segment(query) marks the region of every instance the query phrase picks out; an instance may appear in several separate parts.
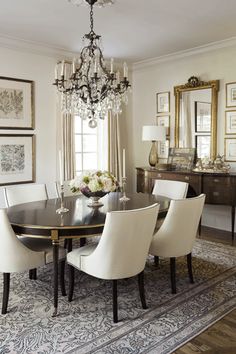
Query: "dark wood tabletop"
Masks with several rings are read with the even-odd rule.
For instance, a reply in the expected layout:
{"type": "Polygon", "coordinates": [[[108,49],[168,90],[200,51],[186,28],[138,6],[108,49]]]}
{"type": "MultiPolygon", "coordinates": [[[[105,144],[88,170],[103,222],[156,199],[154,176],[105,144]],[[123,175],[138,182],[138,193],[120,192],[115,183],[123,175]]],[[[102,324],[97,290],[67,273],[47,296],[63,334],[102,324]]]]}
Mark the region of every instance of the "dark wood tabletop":
{"type": "Polygon", "coordinates": [[[129,200],[126,202],[121,202],[119,199],[123,194],[115,192],[116,193],[110,193],[105,196],[101,200],[104,205],[100,207],[92,208],[88,206],[88,198],[82,195],[64,198],[64,206],[70,210],[68,212],[60,215],[55,212],[60,206],[60,199],[49,199],[47,200],[21,204],[8,208],[7,212],[11,225],[16,233],[35,235],[50,236],[52,230],[57,229],[60,237],[88,235],[92,233],[100,233],[101,229],[104,225],[107,211],[131,210],[146,207],[155,203],[160,203],[160,215],[166,214],[169,204],[169,198],[140,193],[128,194],[129,200]]]}

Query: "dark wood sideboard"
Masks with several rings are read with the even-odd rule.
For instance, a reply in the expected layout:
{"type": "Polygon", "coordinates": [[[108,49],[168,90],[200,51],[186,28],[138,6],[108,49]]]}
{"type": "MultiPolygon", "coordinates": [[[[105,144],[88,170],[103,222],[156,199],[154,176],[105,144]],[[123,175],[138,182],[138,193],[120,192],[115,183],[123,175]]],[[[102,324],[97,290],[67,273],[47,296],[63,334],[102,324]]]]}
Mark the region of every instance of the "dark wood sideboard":
{"type": "Polygon", "coordinates": [[[206,194],[206,204],[221,205],[226,205],[231,206],[231,228],[232,240],[234,240],[235,209],[236,199],[236,173],[229,173],[225,174],[221,173],[210,173],[186,171],[174,171],[153,169],[144,167],[137,167],[137,192],[151,193],[156,179],[174,180],[188,182],[189,186],[187,198],[198,195],[202,193],[206,194]]]}

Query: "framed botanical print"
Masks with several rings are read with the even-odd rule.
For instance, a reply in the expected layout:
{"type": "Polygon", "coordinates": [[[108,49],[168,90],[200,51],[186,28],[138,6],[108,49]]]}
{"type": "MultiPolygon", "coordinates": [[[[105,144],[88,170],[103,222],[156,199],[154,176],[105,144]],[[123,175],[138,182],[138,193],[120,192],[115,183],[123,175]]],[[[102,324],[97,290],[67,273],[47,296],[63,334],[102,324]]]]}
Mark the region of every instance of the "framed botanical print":
{"type": "Polygon", "coordinates": [[[29,183],[35,181],[35,135],[0,135],[0,185],[6,185],[22,183],[29,183]]]}
{"type": "Polygon", "coordinates": [[[33,81],[4,77],[0,77],[0,129],[34,129],[34,102],[33,81]]]}
{"type": "Polygon", "coordinates": [[[233,111],[226,111],[225,114],[225,134],[236,134],[236,110],[231,110],[233,111]]]}
{"type": "Polygon", "coordinates": [[[163,141],[158,142],[158,158],[166,158],[167,160],[169,152],[169,147],[170,143],[169,140],[167,140],[162,142],[163,141]]]}
{"type": "Polygon", "coordinates": [[[170,116],[168,115],[163,115],[161,116],[157,116],[156,119],[157,125],[163,126],[166,127],[166,134],[167,136],[170,135],[170,116]]]}
{"type": "Polygon", "coordinates": [[[210,133],[211,131],[211,103],[207,102],[201,102],[195,101],[195,131],[198,133],[204,133],[202,132],[210,133]]]}
{"type": "Polygon", "coordinates": [[[234,162],[236,162],[236,138],[225,138],[225,161],[234,162]]]}
{"type": "Polygon", "coordinates": [[[226,107],[228,108],[232,107],[236,107],[236,82],[226,83],[226,107]]]}
{"type": "Polygon", "coordinates": [[[157,113],[166,113],[170,112],[170,92],[161,92],[156,94],[156,95],[157,113]]]}

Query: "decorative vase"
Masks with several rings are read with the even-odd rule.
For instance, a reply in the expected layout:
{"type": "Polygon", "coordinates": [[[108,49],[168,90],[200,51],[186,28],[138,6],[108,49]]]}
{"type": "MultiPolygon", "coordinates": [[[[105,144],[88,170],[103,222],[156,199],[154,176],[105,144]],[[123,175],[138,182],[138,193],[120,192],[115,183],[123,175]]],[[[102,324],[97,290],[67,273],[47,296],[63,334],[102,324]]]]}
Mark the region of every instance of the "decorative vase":
{"type": "Polygon", "coordinates": [[[100,198],[104,197],[105,195],[109,193],[110,192],[99,191],[95,192],[91,192],[86,189],[82,189],[81,191],[83,195],[90,199],[87,205],[90,207],[98,207],[103,206],[103,204],[100,200],[100,198]]]}

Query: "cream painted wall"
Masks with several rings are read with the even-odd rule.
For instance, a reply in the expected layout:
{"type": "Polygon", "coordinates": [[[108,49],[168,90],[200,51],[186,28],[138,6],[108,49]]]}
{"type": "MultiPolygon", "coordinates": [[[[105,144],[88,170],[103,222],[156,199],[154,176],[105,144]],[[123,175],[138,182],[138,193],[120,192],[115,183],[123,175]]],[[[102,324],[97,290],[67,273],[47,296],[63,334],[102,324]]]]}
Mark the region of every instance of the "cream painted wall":
{"type": "MultiPolygon", "coordinates": [[[[150,143],[141,141],[141,131],[143,125],[155,124],[156,110],[156,92],[170,91],[171,109],[171,141],[170,145],[174,147],[174,96],[173,87],[187,82],[188,78],[193,75],[199,77],[204,81],[220,79],[220,84],[218,112],[217,152],[224,155],[224,138],[225,102],[225,83],[236,81],[235,56],[236,58],[236,46],[207,52],[190,56],[172,61],[169,61],[133,70],[133,106],[132,119],[133,125],[132,130],[133,138],[133,156],[131,168],[133,175],[133,186],[136,186],[135,167],[148,165],[148,156],[150,149],[150,143]]],[[[203,220],[203,224],[209,226],[221,229],[230,230],[231,226],[230,217],[230,210],[228,207],[214,206],[206,206],[204,210],[203,220]]],[[[236,164],[232,164],[232,170],[236,170],[236,164]]]]}
{"type": "MultiPolygon", "coordinates": [[[[56,100],[55,89],[52,85],[54,75],[55,59],[45,56],[4,48],[0,48],[0,76],[32,80],[35,82],[35,131],[23,130],[0,130],[0,134],[36,134],[36,182],[45,183],[47,184],[50,197],[54,195],[54,182],[56,179],[56,100]]],[[[0,187],[0,207],[4,207],[2,191],[0,187]]]]}

